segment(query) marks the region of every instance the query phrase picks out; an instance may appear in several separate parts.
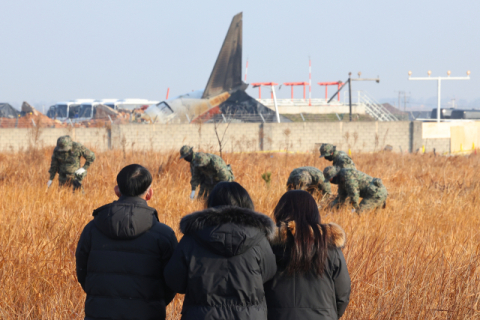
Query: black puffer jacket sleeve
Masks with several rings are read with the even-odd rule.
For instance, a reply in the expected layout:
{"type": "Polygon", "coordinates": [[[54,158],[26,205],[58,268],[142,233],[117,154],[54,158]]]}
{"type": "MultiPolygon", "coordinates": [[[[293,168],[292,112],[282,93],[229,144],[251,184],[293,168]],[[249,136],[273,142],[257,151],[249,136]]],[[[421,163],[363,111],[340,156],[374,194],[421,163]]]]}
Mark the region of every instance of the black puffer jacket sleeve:
{"type": "Polygon", "coordinates": [[[276,258],[268,241],[267,238],[264,238],[259,245],[260,250],[262,251],[260,257],[260,266],[262,270],[263,284],[270,280],[275,276],[277,269],[276,258]]]}
{"type": "Polygon", "coordinates": [[[190,257],[190,249],[193,245],[193,240],[189,235],[185,235],[180,241],[173,254],[170,260],[166,266],[164,270],[164,275],[167,286],[176,293],[186,294],[186,292],[188,281],[188,257],[190,257]]]}
{"type": "Polygon", "coordinates": [[[335,269],[333,274],[333,278],[335,286],[335,292],[337,309],[338,319],[342,316],[348,306],[351,288],[351,280],[347,268],[346,262],[343,254],[340,248],[335,248],[336,256],[335,269]]]}
{"type": "Polygon", "coordinates": [[[78,282],[79,282],[84,290],[85,292],[85,284],[87,273],[87,268],[88,258],[90,253],[91,247],[91,231],[94,225],[92,220],[84,229],[81,235],[77,246],[76,253],[76,270],[78,282]]]}
{"type": "MultiPolygon", "coordinates": [[[[166,242],[165,241],[161,242],[159,240],[159,245],[164,253],[163,257],[162,258],[162,266],[166,266],[172,257],[178,245],[178,241],[176,237],[174,232],[172,231],[168,236],[168,238],[166,242]]],[[[176,292],[170,288],[167,283],[167,285],[164,289],[165,295],[165,304],[167,305],[172,301],[176,294],[176,292]]],[[[165,277],[165,281],[167,280],[165,277]]]]}

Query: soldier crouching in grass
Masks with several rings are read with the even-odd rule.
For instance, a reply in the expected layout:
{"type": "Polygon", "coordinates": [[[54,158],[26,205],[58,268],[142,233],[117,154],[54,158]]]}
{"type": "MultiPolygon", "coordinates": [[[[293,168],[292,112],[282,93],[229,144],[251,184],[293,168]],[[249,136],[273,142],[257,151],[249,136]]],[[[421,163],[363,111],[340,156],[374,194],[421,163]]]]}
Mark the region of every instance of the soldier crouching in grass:
{"type": "Polygon", "coordinates": [[[198,198],[206,198],[218,182],[225,181],[229,182],[234,181],[234,176],[231,167],[225,163],[223,159],[217,155],[199,152],[193,152],[193,147],[184,145],[180,151],[180,158],[190,163],[190,169],[192,177],[190,182],[192,190],[190,197],[191,199],[195,199],[195,194],[197,187],[199,187],[199,191],[197,195],[198,198]]]}
{"type": "Polygon", "coordinates": [[[94,161],[95,159],[95,154],[81,144],[76,142],[73,142],[69,135],[58,138],[56,147],[54,150],[51,160],[51,165],[49,170],[50,178],[46,187],[50,187],[57,171],[59,175],[59,185],[68,187],[73,186],[73,191],[82,188],[82,181],[87,174],[87,170],[94,161]],[[81,157],[84,157],[86,161],[82,168],[80,166],[80,161],[81,157]]]}
{"type": "Polygon", "coordinates": [[[341,151],[337,151],[335,146],[331,144],[323,143],[319,149],[320,153],[320,158],[324,157],[327,161],[333,161],[333,166],[337,167],[339,170],[345,168],[349,168],[356,169],[355,165],[353,161],[345,152],[341,151]]]}
{"type": "Polygon", "coordinates": [[[346,168],[338,170],[338,167],[332,166],[324,168],[324,173],[325,179],[329,180],[332,183],[338,185],[338,194],[334,201],[331,203],[331,207],[337,207],[340,205],[344,205],[348,197],[354,209],[359,214],[366,210],[382,208],[386,208],[386,201],[388,193],[380,178],[374,178],[358,170],[346,168]],[[360,203],[359,197],[363,197],[360,203]]]}
{"type": "Polygon", "coordinates": [[[331,186],[329,181],[324,178],[322,171],[314,167],[300,167],[295,169],[291,172],[287,182],[287,186],[288,190],[304,190],[308,192],[313,195],[318,193],[322,196],[327,194],[331,194],[331,186]]]}

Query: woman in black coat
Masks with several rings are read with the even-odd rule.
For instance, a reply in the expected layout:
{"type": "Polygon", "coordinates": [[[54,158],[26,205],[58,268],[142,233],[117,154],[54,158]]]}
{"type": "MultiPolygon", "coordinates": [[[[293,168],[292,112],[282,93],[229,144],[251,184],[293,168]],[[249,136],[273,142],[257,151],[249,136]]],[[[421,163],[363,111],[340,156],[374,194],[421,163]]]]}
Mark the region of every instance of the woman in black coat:
{"type": "Polygon", "coordinates": [[[183,320],[200,319],[267,319],[267,308],[263,284],[274,277],[276,270],[275,256],[266,237],[273,234],[275,227],[273,221],[265,215],[253,211],[253,204],[246,190],[235,182],[221,182],[215,186],[207,200],[207,209],[183,217],[180,224],[180,230],[184,235],[165,269],[164,275],[168,286],[176,292],[186,294],[181,315],[183,320]]]}
{"type": "Polygon", "coordinates": [[[292,190],[283,195],[275,209],[274,216],[278,226],[271,244],[279,267],[275,277],[265,285],[268,310],[268,319],[274,320],[293,319],[307,320],[312,319],[339,319],[343,314],[349,302],[350,290],[350,279],[345,260],[341,249],[345,244],[346,239],[344,231],[336,224],[321,224],[320,217],[316,202],[308,192],[299,190],[292,190]]]}

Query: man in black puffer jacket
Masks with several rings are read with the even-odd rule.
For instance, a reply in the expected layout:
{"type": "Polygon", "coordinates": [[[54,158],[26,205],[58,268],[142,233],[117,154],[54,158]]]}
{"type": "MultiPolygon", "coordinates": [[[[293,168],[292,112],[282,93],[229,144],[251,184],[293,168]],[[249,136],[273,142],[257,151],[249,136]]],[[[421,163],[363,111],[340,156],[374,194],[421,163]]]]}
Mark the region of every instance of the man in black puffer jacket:
{"type": "Polygon", "coordinates": [[[267,216],[245,208],[229,206],[211,208],[185,216],[181,221],[180,228],[184,235],[165,270],[165,277],[168,285],[177,292],[186,294],[182,311],[182,320],[204,319],[215,320],[225,319],[248,320],[267,320],[267,308],[264,291],[263,284],[274,276],[276,271],[276,262],[267,238],[274,230],[273,221],[267,216]]]}
{"type": "Polygon", "coordinates": [[[134,164],[123,168],[118,175],[115,190],[119,200],[96,209],[93,213],[94,219],[84,228],[76,250],[76,263],[78,280],[87,295],[85,306],[85,320],[104,319],[137,319],[141,320],[166,319],[166,306],[176,294],[166,286],[163,274],[164,268],[177,245],[177,239],[172,229],[158,221],[157,211],[146,204],[153,194],[151,187],[152,177],[148,170],[141,166],[134,164]]]}

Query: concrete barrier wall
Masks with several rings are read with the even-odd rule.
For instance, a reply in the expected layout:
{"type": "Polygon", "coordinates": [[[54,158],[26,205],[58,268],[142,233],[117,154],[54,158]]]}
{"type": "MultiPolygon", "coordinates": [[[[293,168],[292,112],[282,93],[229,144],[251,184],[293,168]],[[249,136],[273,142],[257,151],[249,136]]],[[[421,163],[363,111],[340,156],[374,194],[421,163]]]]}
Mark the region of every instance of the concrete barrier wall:
{"type": "MultiPolygon", "coordinates": [[[[307,114],[343,114],[349,114],[349,106],[345,105],[337,106],[339,105],[331,106],[327,105],[317,106],[302,106],[294,105],[296,106],[288,105],[278,105],[278,109],[280,114],[296,114],[300,113],[307,114]]],[[[357,114],[366,114],[366,108],[364,104],[359,105],[352,105],[352,113],[357,114]]],[[[275,107],[271,105],[267,105],[265,106],[274,111],[275,111],[275,107]]]]}
{"type": "Polygon", "coordinates": [[[292,151],[310,151],[314,148],[315,144],[322,143],[330,143],[334,144],[341,150],[347,150],[369,152],[377,151],[382,149],[387,145],[393,146],[396,152],[407,152],[411,150],[412,139],[411,138],[411,122],[340,122],[308,123],[298,123],[264,124],[264,150],[283,150],[287,148],[292,151]]]}
{"type": "Polygon", "coordinates": [[[109,131],[105,128],[71,128],[67,129],[61,128],[19,128],[2,128],[0,131],[0,151],[9,151],[14,152],[27,149],[34,146],[41,148],[46,147],[55,146],[58,138],[64,135],[70,135],[73,140],[81,143],[88,147],[98,151],[104,151],[108,149],[109,143],[109,131]]]}
{"type": "Polygon", "coordinates": [[[68,134],[75,140],[96,151],[103,151],[109,148],[131,150],[149,150],[162,151],[179,150],[181,146],[187,144],[199,149],[215,151],[219,150],[218,138],[222,140],[223,151],[231,152],[272,151],[285,150],[303,152],[309,152],[318,148],[318,143],[333,143],[341,150],[351,150],[355,152],[375,152],[390,144],[395,152],[414,152],[424,147],[427,152],[435,150],[440,153],[451,152],[451,138],[424,138],[422,122],[406,122],[331,122],[311,123],[255,123],[207,124],[131,125],[115,125],[110,129],[104,128],[34,129],[0,129],[0,151],[4,152],[24,150],[34,145],[41,147],[55,146],[58,137],[68,134]]]}
{"type": "Polygon", "coordinates": [[[245,151],[256,151],[260,149],[259,144],[259,124],[235,123],[228,124],[182,124],[160,125],[124,125],[112,127],[112,148],[131,150],[154,150],[161,151],[178,150],[184,145],[191,145],[198,149],[200,148],[208,150],[218,150],[219,146],[215,131],[215,127],[221,141],[223,139],[224,150],[229,152],[238,150],[245,151]]]}

